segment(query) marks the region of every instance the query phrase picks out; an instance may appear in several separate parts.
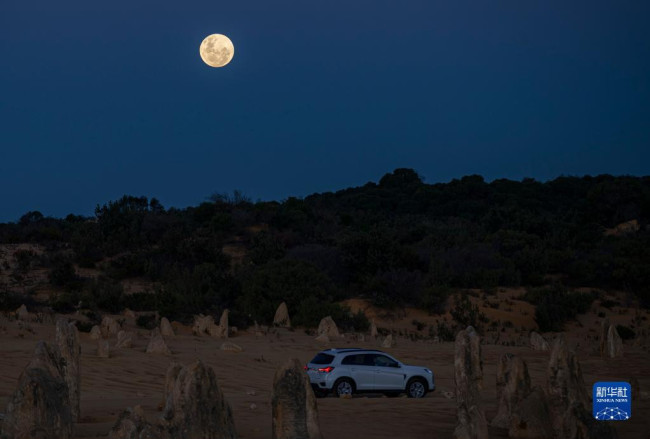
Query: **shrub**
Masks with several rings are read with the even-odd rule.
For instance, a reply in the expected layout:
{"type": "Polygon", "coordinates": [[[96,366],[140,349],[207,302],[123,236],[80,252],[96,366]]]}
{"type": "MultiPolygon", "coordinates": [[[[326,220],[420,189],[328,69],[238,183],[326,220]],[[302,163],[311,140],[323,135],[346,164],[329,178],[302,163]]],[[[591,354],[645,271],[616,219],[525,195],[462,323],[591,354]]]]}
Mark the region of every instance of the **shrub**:
{"type": "Polygon", "coordinates": [[[312,295],[302,301],[298,307],[295,314],[292,318],[292,324],[296,326],[315,327],[319,324],[321,319],[327,316],[331,316],[334,321],[338,324],[343,318],[347,310],[343,308],[337,303],[323,303],[314,296],[312,295]]]}
{"type": "Polygon", "coordinates": [[[635,331],[628,327],[623,325],[617,325],[616,328],[620,336],[623,340],[627,340],[632,339],[636,337],[636,335],[635,331]]]}
{"type": "Polygon", "coordinates": [[[450,292],[449,288],[444,286],[431,286],[422,290],[418,306],[423,308],[431,315],[444,313],[450,292]]]}
{"type": "Polygon", "coordinates": [[[235,297],[239,295],[239,286],[231,275],[216,264],[203,263],[191,269],[178,270],[174,273],[169,274],[170,280],[154,293],[155,300],[150,297],[140,296],[129,300],[142,300],[140,304],[134,304],[134,309],[138,308],[142,309],[150,306],[153,299],[155,307],[148,309],[156,309],[161,315],[180,320],[189,319],[192,314],[203,313],[216,313],[227,307],[231,309],[235,297]]]}
{"type": "MultiPolygon", "coordinates": [[[[439,337],[440,341],[455,341],[455,335],[453,329],[444,321],[441,322],[437,322],[435,330],[435,335],[439,337]]],[[[433,327],[429,328],[432,329],[433,327]]]]}
{"type": "Polygon", "coordinates": [[[57,287],[64,287],[75,283],[78,279],[73,264],[69,261],[60,259],[55,262],[53,267],[48,276],[50,284],[57,287]]]}
{"type": "Polygon", "coordinates": [[[105,277],[99,277],[99,278],[92,280],[88,285],[83,297],[83,300],[98,308],[112,313],[116,313],[123,309],[122,303],[123,295],[123,289],[120,283],[116,282],[109,278],[105,277]]]}
{"type": "Polygon", "coordinates": [[[420,331],[426,327],[426,324],[423,322],[416,320],[418,319],[413,319],[411,323],[415,326],[418,331],[420,331]]]}
{"type": "Polygon", "coordinates": [[[28,271],[32,266],[36,258],[36,254],[31,250],[24,250],[16,250],[13,254],[17,264],[17,270],[24,273],[28,271]]]}
{"type": "Polygon", "coordinates": [[[316,326],[321,318],[331,314],[334,319],[336,314],[343,315],[339,307],[334,303],[338,294],[337,290],[329,277],[312,264],[302,261],[286,260],[272,261],[251,271],[242,274],[242,293],[237,300],[237,308],[248,313],[250,318],[262,324],[271,324],[277,306],[282,302],[286,302],[293,323],[299,326],[316,326]]]}
{"type": "Polygon", "coordinates": [[[151,330],[155,328],[157,326],[157,322],[156,315],[154,314],[144,314],[137,317],[136,322],[137,326],[147,329],[151,330]]]}
{"type": "Polygon", "coordinates": [[[349,319],[342,321],[344,328],[346,324],[349,324],[355,331],[364,332],[368,330],[370,326],[370,322],[366,315],[362,310],[358,310],[357,313],[349,313],[349,319]]]}
{"type": "Polygon", "coordinates": [[[522,298],[536,306],[535,315],[535,319],[541,331],[561,331],[565,322],[574,318],[578,314],[586,313],[596,297],[594,293],[589,293],[571,292],[561,285],[557,284],[552,286],[528,290],[522,298]]]}
{"type": "Polygon", "coordinates": [[[620,302],[614,300],[608,299],[604,299],[606,300],[602,300],[600,304],[601,306],[610,310],[615,306],[620,306],[620,302]]]}
{"type": "Polygon", "coordinates": [[[49,301],[50,306],[55,312],[60,313],[71,313],[75,311],[78,304],[80,300],[80,294],[77,292],[68,291],[60,293],[51,295],[49,301]]]}
{"type": "Polygon", "coordinates": [[[478,306],[472,304],[467,295],[457,295],[455,299],[455,304],[450,312],[453,319],[462,327],[471,326],[475,327],[478,331],[480,328],[480,323],[486,321],[486,318],[484,314],[480,312],[478,306]]]}
{"type": "Polygon", "coordinates": [[[30,297],[13,291],[6,290],[4,291],[0,291],[0,311],[14,311],[24,304],[30,309],[36,302],[30,297]]]}
{"type": "Polygon", "coordinates": [[[115,279],[122,279],[141,276],[145,274],[146,268],[146,257],[140,253],[128,253],[110,261],[106,271],[108,275],[115,279]]]}
{"type": "Polygon", "coordinates": [[[282,243],[277,236],[265,231],[262,231],[252,237],[252,244],[248,254],[250,261],[254,264],[261,265],[275,259],[281,259],[286,254],[285,249],[282,243]]]}
{"type": "Polygon", "coordinates": [[[102,315],[92,310],[85,310],[81,313],[85,316],[92,322],[96,325],[99,325],[102,319],[102,315]]]}
{"type": "Polygon", "coordinates": [[[422,274],[417,271],[410,271],[403,269],[391,270],[380,273],[372,277],[368,277],[368,281],[364,284],[365,293],[370,296],[373,305],[379,307],[387,309],[391,309],[417,303],[420,295],[422,280],[422,274]]]}
{"type": "Polygon", "coordinates": [[[77,321],[76,324],[77,328],[80,332],[89,333],[94,325],[94,323],[92,322],[87,322],[77,321]]]}
{"type": "Polygon", "coordinates": [[[122,303],[124,308],[130,309],[134,311],[153,311],[158,310],[158,302],[157,297],[155,293],[147,292],[138,292],[140,293],[125,294],[122,299],[122,303]]]}
{"type": "Polygon", "coordinates": [[[238,309],[231,309],[229,315],[229,324],[236,327],[241,330],[245,329],[254,324],[254,321],[250,319],[250,317],[244,312],[238,309]]]}

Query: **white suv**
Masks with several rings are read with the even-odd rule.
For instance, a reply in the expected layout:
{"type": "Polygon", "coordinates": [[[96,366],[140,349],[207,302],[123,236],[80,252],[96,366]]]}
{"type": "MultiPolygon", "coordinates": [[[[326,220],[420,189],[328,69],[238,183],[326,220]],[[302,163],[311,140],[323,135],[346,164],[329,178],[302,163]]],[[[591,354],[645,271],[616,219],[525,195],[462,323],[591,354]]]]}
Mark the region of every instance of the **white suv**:
{"type": "Polygon", "coordinates": [[[317,396],[324,396],[331,391],[337,396],[365,392],[376,392],[383,393],[389,396],[397,396],[403,392],[412,398],[423,398],[426,393],[435,389],[433,372],[429,369],[421,366],[412,366],[403,364],[391,356],[381,351],[355,348],[331,349],[319,352],[305,367],[312,386],[317,396]]]}

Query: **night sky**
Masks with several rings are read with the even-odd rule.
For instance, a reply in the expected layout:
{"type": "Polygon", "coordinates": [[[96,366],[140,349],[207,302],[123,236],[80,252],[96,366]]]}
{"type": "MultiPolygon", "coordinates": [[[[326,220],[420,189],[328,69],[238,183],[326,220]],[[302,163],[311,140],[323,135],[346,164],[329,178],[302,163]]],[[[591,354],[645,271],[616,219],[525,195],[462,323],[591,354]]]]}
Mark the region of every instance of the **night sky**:
{"type": "Polygon", "coordinates": [[[212,193],[240,189],[254,200],[281,199],[361,185],[399,167],[415,168],[429,182],[443,182],[469,174],[481,174],[487,179],[532,177],[543,181],[561,175],[650,174],[650,2],[641,0],[529,1],[235,0],[231,1],[125,0],[98,1],[4,0],[0,1],[0,221],[14,221],[31,209],[47,215],[92,214],[95,206],[128,194],[158,198],[166,207],[196,205],[212,193]],[[220,70],[206,66],[197,52],[202,39],[210,33],[225,33],[235,44],[234,60],[220,70]]]}

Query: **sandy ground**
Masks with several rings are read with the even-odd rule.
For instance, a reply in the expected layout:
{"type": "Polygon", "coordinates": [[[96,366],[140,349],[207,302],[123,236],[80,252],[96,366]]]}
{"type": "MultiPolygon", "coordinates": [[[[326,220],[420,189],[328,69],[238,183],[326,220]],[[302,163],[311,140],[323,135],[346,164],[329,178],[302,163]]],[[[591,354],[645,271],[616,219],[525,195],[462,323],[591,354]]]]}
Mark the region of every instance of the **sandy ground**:
{"type": "MultiPolygon", "coordinates": [[[[245,349],[240,354],[218,350],[222,340],[193,336],[188,328],[178,328],[182,334],[166,339],[173,353],[170,357],[144,353],[148,332],[136,327],[133,319],[126,319],[126,329],[140,333],[132,349],[114,350],[110,359],[96,357],[96,343],[85,333],[81,333],[82,353],[81,421],[76,428],[76,438],[92,438],[106,436],[121,410],[128,406],[142,405],[150,419],[159,416],[166,368],[171,361],[188,363],[198,358],[213,367],[233,411],[238,433],[241,438],[271,438],[271,410],[270,403],[273,377],[276,367],[289,358],[294,357],[305,363],[322,347],[302,330],[281,330],[276,334],[257,337],[253,334],[242,332],[231,340],[245,349]]],[[[397,346],[386,350],[406,363],[427,366],[435,372],[437,390],[421,400],[361,396],[348,400],[329,397],[318,400],[321,430],[325,438],[355,439],[364,438],[451,438],[456,421],[455,400],[444,396],[445,392],[454,390],[453,371],[453,343],[436,343],[398,338],[397,346]]],[[[634,376],[640,381],[641,398],[634,401],[631,421],[615,423],[620,438],[650,438],[650,353],[627,344],[624,358],[604,360],[594,353],[593,344],[586,344],[581,335],[571,338],[571,345],[576,345],[589,395],[594,381],[625,381],[634,376]]],[[[0,412],[4,412],[8,400],[15,388],[18,376],[29,360],[37,340],[53,341],[55,327],[51,324],[30,323],[31,331],[18,330],[16,322],[4,320],[0,325],[0,412]]],[[[495,386],[496,363],[501,354],[509,352],[519,355],[527,362],[534,385],[545,386],[549,353],[534,351],[527,347],[484,345],[484,386],[483,397],[488,421],[496,414],[497,404],[495,386]]],[[[356,342],[343,339],[331,345],[339,347],[377,347],[376,341],[356,342]]],[[[490,429],[490,438],[506,437],[504,430],[490,429]]]]}

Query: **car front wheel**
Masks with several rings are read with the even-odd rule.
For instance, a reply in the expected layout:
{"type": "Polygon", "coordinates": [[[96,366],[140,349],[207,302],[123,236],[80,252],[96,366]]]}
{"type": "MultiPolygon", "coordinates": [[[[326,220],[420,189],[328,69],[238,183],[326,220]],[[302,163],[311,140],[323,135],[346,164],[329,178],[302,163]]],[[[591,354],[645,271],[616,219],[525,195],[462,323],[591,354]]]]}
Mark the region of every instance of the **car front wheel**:
{"type": "Polygon", "coordinates": [[[421,398],[425,396],[427,392],[427,387],[425,381],[419,378],[412,378],[408,383],[406,387],[406,392],[409,398],[421,398]]]}

